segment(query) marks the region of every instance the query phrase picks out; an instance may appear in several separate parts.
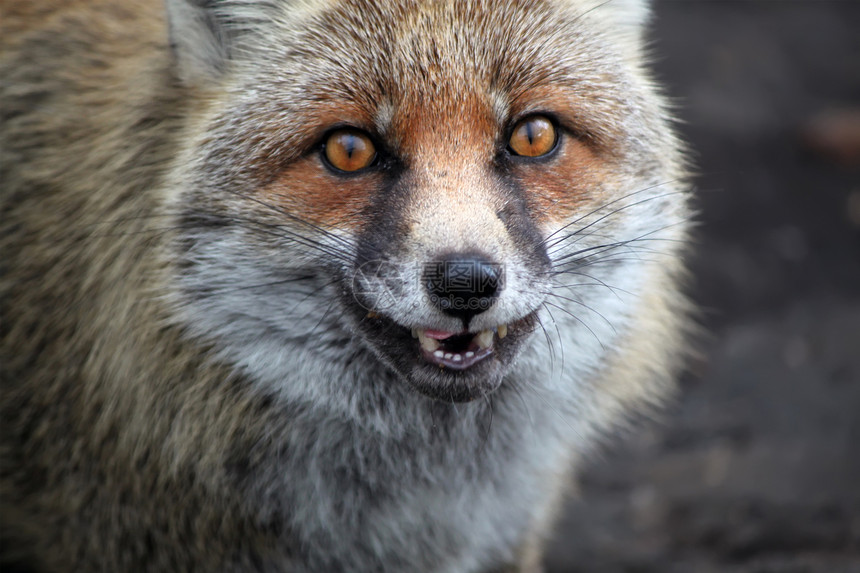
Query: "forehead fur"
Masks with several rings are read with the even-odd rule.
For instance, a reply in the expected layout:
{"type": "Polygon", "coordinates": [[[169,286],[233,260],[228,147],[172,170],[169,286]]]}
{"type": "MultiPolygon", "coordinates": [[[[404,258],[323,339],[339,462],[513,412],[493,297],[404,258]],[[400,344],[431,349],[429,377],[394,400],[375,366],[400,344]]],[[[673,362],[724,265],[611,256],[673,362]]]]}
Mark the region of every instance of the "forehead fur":
{"type": "MultiPolygon", "coordinates": [[[[209,167],[218,171],[224,151],[252,159],[243,164],[265,178],[283,164],[299,157],[321,142],[326,132],[339,124],[352,125],[380,135],[408,162],[410,151],[402,139],[412,137],[432,138],[437,146],[467,137],[480,139],[483,150],[517,117],[530,112],[551,112],[573,132],[585,134],[597,144],[623,155],[644,141],[659,145],[662,111],[640,66],[639,55],[624,50],[625,31],[602,9],[608,4],[565,0],[335,0],[327,3],[277,5],[265,24],[246,31],[235,51],[221,113],[208,131],[210,143],[220,148],[209,167]],[[231,142],[228,152],[217,141],[231,142]]],[[[421,149],[421,143],[412,141],[412,148],[421,149]]]]}
{"type": "MultiPolygon", "coordinates": [[[[622,56],[613,57],[612,27],[598,15],[602,6],[565,1],[529,0],[404,0],[396,1],[348,0],[332,2],[317,12],[285,13],[265,38],[255,38],[246,53],[267,78],[257,78],[257,84],[287,84],[296,95],[295,101],[312,105],[333,100],[352,101],[372,110],[415,103],[447,108],[466,102],[471,94],[503,95],[506,102],[515,102],[529,91],[546,86],[568,87],[571,96],[577,96],[597,107],[609,96],[608,83],[618,83],[622,56]]],[[[601,107],[617,107],[621,102],[608,101],[601,107]]]]}
{"type": "Polygon", "coordinates": [[[531,0],[481,1],[469,2],[461,0],[381,3],[364,0],[353,0],[322,16],[317,34],[309,34],[307,38],[323,47],[334,47],[331,53],[344,59],[332,63],[360,63],[386,73],[394,92],[406,89],[420,97],[432,97],[447,92],[453,82],[465,88],[476,82],[511,91],[543,83],[569,80],[576,68],[583,68],[596,58],[595,44],[601,34],[587,20],[588,10],[577,9],[574,4],[531,0]],[[331,33],[338,35],[333,45],[331,33]]]}

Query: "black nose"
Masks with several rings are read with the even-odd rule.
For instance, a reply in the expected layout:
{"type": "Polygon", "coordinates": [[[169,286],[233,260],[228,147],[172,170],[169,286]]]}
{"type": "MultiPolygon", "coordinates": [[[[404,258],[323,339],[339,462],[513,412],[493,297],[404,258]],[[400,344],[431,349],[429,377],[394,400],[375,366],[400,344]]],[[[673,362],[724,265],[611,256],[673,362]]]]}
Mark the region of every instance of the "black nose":
{"type": "Polygon", "coordinates": [[[495,302],[503,287],[503,270],[500,264],[490,262],[481,255],[455,253],[427,264],[424,270],[424,278],[426,289],[432,303],[446,314],[462,318],[467,325],[472,317],[489,309],[495,302]]]}

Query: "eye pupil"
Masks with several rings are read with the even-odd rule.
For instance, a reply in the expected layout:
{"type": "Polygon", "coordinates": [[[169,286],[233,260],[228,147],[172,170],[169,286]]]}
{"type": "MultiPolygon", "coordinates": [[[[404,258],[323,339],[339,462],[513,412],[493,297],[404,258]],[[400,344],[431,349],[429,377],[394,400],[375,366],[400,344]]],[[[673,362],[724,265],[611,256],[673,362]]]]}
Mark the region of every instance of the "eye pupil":
{"type": "Polygon", "coordinates": [[[356,138],[352,135],[345,136],[343,141],[344,149],[348,157],[351,158],[356,151],[357,145],[356,138]]]}
{"type": "Polygon", "coordinates": [[[370,138],[362,132],[352,129],[341,129],[331,133],[326,140],[324,148],[325,158],[331,166],[340,171],[351,172],[363,169],[371,165],[376,157],[375,148],[370,138]]]}

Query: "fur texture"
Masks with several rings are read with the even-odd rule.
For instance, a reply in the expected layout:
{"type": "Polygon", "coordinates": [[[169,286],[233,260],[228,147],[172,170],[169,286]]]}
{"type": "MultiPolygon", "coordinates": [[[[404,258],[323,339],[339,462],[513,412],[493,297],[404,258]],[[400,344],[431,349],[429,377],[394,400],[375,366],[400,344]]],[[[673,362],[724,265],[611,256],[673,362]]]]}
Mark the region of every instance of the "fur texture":
{"type": "Polygon", "coordinates": [[[686,304],[678,289],[689,216],[682,160],[663,102],[643,69],[641,35],[647,11],[641,3],[574,0],[318,0],[179,0],[134,2],[6,0],[0,18],[0,95],[2,391],[2,560],[36,572],[140,571],[261,572],[411,571],[442,572],[539,571],[541,546],[573,465],[598,437],[633,413],[658,403],[670,388],[684,345],[686,304]],[[504,265],[505,284],[494,305],[465,324],[426,302],[424,265],[452,253],[480,253],[504,265]],[[458,373],[422,361],[411,328],[477,332],[510,325],[488,361],[458,373]],[[325,167],[318,148],[328,132],[345,124],[371,133],[380,150],[380,162],[367,172],[346,176],[325,167]],[[555,119],[560,141],[552,157],[526,161],[511,156],[504,143],[514,122],[539,112],[555,119]]]}

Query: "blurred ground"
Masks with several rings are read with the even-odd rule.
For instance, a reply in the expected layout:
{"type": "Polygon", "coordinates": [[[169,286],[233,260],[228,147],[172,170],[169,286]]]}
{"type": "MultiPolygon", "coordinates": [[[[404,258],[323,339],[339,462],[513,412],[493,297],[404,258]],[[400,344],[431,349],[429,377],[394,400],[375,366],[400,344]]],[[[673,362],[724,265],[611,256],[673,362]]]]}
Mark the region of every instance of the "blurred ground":
{"type": "Polygon", "coordinates": [[[654,30],[658,74],[678,102],[684,135],[693,148],[701,213],[698,251],[691,262],[696,277],[691,294],[705,310],[703,321],[712,335],[702,343],[703,357],[684,378],[677,404],[668,409],[663,424],[652,424],[602,451],[582,476],[581,493],[565,513],[547,563],[550,573],[608,572],[635,573],[829,573],[860,572],[860,162],[837,132],[858,120],[839,113],[860,107],[860,1],[657,1],[654,30]]]}

